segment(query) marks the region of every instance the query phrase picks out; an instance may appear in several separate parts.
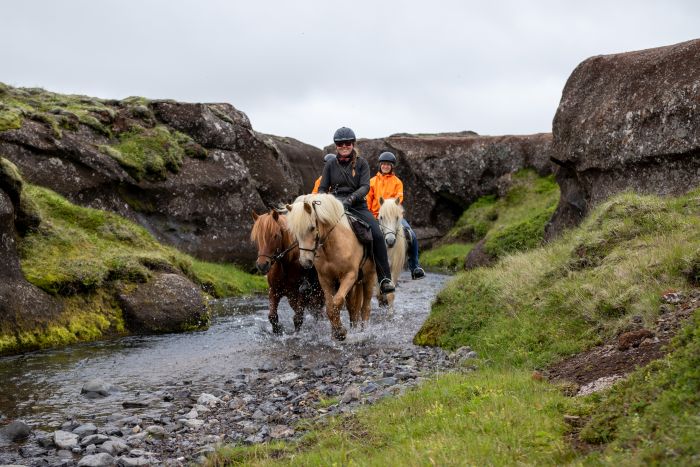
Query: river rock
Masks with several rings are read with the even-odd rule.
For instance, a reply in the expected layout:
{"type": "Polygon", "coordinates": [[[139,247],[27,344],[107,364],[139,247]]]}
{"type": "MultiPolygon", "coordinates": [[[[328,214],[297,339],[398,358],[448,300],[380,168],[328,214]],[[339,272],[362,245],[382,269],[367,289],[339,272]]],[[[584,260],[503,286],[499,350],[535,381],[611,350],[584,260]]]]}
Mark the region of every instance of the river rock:
{"type": "Polygon", "coordinates": [[[577,66],[566,83],[553,123],[553,140],[554,156],[559,166],[556,177],[561,189],[560,203],[546,231],[550,239],[564,228],[578,223],[592,207],[616,193],[629,190],[647,194],[675,195],[684,193],[700,185],[700,111],[698,105],[700,98],[700,39],[668,46],[624,53],[591,57],[577,66]]]}
{"type": "Polygon", "coordinates": [[[97,428],[95,424],[91,423],[86,423],[88,424],[83,424],[72,430],[72,432],[82,438],[83,437],[97,433],[97,428]]]}
{"type": "Polygon", "coordinates": [[[60,449],[69,450],[73,448],[78,446],[79,436],[76,434],[60,430],[54,432],[54,444],[60,449]]]}
{"type": "Polygon", "coordinates": [[[206,406],[213,407],[223,402],[221,399],[211,394],[202,393],[197,400],[197,403],[206,406]]]}
{"type": "Polygon", "coordinates": [[[115,389],[113,386],[101,379],[93,379],[82,386],[81,392],[85,397],[92,398],[105,397],[109,395],[111,391],[115,389]]]}
{"type": "Polygon", "coordinates": [[[121,467],[130,467],[149,466],[158,462],[153,459],[141,456],[139,457],[135,457],[121,456],[117,458],[117,465],[121,467]]]}
{"type": "Polygon", "coordinates": [[[116,465],[116,462],[114,458],[105,452],[102,452],[98,454],[93,454],[84,457],[78,461],[78,467],[106,467],[116,465]]]}
{"type": "Polygon", "coordinates": [[[98,445],[102,444],[110,440],[108,436],[101,434],[95,434],[84,437],[80,442],[80,446],[87,446],[91,444],[98,445]]]}
{"type": "Polygon", "coordinates": [[[135,290],[126,291],[119,293],[118,297],[124,311],[130,329],[141,332],[153,332],[157,333],[182,331],[191,328],[200,327],[202,322],[208,322],[208,317],[206,303],[198,287],[188,279],[181,275],[169,273],[160,273],[147,283],[138,285],[135,290]]]}
{"type": "Polygon", "coordinates": [[[353,385],[348,388],[343,395],[341,399],[341,402],[346,404],[355,401],[359,400],[361,396],[361,392],[359,386],[353,385]]]}
{"type": "Polygon", "coordinates": [[[16,420],[5,426],[0,429],[0,440],[5,440],[13,442],[20,441],[29,437],[32,431],[30,427],[22,421],[16,420]]]}
{"type": "Polygon", "coordinates": [[[98,450],[114,456],[121,454],[128,451],[128,446],[120,440],[112,439],[105,442],[98,446],[98,450]]]}

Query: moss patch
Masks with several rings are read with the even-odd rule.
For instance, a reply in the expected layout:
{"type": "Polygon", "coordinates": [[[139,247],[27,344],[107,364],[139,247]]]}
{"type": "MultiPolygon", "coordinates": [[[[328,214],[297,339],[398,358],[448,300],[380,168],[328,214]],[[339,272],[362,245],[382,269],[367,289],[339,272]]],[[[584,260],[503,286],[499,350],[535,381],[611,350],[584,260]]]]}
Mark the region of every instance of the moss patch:
{"type": "Polygon", "coordinates": [[[475,243],[485,238],[484,252],[494,259],[518,251],[525,251],[539,246],[543,239],[545,226],[556,208],[559,198],[559,190],[552,176],[540,178],[533,170],[521,170],[513,175],[513,184],[503,199],[492,195],[485,196],[472,203],[462,215],[455,225],[434,249],[422,252],[421,263],[433,270],[459,270],[463,268],[464,260],[475,243]]]}

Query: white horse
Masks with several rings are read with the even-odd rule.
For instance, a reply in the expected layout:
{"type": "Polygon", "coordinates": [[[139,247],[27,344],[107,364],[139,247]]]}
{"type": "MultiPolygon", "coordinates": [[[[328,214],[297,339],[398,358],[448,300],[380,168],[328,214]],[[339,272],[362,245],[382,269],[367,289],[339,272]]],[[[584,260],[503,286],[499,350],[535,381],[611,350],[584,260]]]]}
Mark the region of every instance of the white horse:
{"type": "MultiPolygon", "coordinates": [[[[397,284],[401,272],[404,268],[406,260],[407,241],[402,223],[404,216],[404,209],[397,198],[384,199],[380,197],[380,209],[378,215],[378,221],[385,239],[391,271],[392,281],[397,284]]],[[[377,300],[381,306],[387,306],[392,313],[394,310],[393,304],[395,297],[395,293],[384,295],[377,293],[377,300]]]]}

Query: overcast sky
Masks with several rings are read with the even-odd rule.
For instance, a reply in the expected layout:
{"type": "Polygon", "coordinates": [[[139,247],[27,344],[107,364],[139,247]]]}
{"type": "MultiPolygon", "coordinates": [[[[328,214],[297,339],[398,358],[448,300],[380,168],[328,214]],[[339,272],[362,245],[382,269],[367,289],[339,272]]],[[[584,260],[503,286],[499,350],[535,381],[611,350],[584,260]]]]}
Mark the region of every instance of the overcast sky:
{"type": "Polygon", "coordinates": [[[396,132],[425,133],[468,130],[494,135],[548,132],[565,83],[573,68],[587,57],[673,44],[700,37],[700,2],[690,1],[462,1],[372,1],[158,0],[0,0],[0,82],[21,87],[42,87],[51,91],[119,99],[135,95],[191,102],[228,102],[246,113],[257,131],[296,138],[319,147],[329,144],[337,126],[351,126],[359,137],[383,137],[396,132]]]}

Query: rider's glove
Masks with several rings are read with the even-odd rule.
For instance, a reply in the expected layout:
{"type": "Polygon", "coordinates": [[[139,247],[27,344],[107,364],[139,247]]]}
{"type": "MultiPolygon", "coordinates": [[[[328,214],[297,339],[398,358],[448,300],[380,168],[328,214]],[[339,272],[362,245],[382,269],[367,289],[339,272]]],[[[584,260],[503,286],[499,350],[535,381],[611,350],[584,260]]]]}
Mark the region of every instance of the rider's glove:
{"type": "Polygon", "coordinates": [[[345,199],[344,199],[342,203],[345,210],[348,210],[351,206],[352,205],[354,200],[352,196],[350,196],[345,199]]]}

